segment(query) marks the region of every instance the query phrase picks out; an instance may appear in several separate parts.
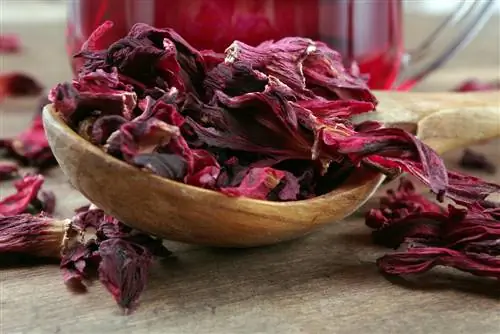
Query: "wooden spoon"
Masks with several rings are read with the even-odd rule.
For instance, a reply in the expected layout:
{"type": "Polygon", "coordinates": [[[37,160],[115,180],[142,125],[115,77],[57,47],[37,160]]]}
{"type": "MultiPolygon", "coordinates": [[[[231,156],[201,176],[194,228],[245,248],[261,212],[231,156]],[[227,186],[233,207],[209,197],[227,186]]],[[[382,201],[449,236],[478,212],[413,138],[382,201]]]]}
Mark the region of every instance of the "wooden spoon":
{"type": "MultiPolygon", "coordinates": [[[[108,155],[79,136],[60,119],[52,106],[48,104],[42,114],[48,140],[58,162],[71,183],[94,204],[130,226],[156,236],[172,240],[205,245],[231,247],[246,247],[272,244],[299,237],[323,225],[340,220],[350,215],[369,199],[383,180],[383,175],[367,170],[361,170],[348,178],[341,186],[329,193],[312,199],[290,202],[276,202],[228,197],[220,193],[175,182],[143,171],[108,155]]],[[[440,153],[500,136],[500,92],[464,93],[417,93],[375,92],[380,102],[376,112],[358,117],[355,121],[377,119],[398,127],[412,125],[421,139],[440,153]]]]}

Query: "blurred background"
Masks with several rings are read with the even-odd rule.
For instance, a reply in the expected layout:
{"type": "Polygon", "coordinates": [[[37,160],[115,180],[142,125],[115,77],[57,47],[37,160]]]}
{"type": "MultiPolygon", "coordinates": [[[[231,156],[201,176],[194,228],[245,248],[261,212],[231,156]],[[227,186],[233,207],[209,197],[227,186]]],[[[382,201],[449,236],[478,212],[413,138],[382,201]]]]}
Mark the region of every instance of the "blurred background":
{"type": "MultiPolygon", "coordinates": [[[[6,24],[19,22],[26,23],[49,22],[64,21],[66,17],[66,6],[69,0],[0,0],[0,8],[1,22],[6,24]]],[[[451,13],[462,0],[404,0],[405,10],[410,13],[419,14],[423,14],[433,16],[445,15],[451,13]]],[[[500,14],[500,2],[497,1],[496,8],[496,15],[500,14]]],[[[477,0],[469,0],[472,1],[479,1],[477,0]]]]}
{"type": "MultiPolygon", "coordinates": [[[[64,49],[64,32],[68,5],[71,0],[0,0],[0,33],[13,33],[18,35],[27,49],[37,47],[29,45],[29,41],[36,39],[36,42],[45,42],[47,49],[38,51],[40,60],[49,60],[51,51],[64,49]],[[43,32],[35,27],[43,28],[43,32]]],[[[495,13],[488,20],[481,30],[468,45],[437,71],[433,73],[422,82],[417,85],[414,89],[424,91],[440,89],[451,89],[452,82],[456,84],[466,79],[463,68],[469,68],[476,79],[487,80],[497,80],[500,74],[490,69],[500,67],[500,1],[496,1],[495,13]],[[458,72],[452,69],[461,68],[458,72]]],[[[483,0],[403,0],[405,13],[404,20],[404,41],[406,48],[410,50],[420,44],[443,20],[446,16],[454,11],[460,3],[466,1],[475,2],[483,0]]],[[[40,68],[39,64],[23,64],[25,71],[41,74],[45,72],[52,71],[47,77],[47,84],[53,84],[62,80],[67,80],[69,69],[69,64],[60,64],[61,68],[66,65],[67,69],[55,75],[52,68],[40,68]]],[[[13,57],[2,57],[0,64],[0,70],[5,69],[13,70],[20,66],[20,62],[13,57]]],[[[385,0],[358,0],[368,2],[385,0]]],[[[123,0],[125,4],[129,0],[123,0]]]]}

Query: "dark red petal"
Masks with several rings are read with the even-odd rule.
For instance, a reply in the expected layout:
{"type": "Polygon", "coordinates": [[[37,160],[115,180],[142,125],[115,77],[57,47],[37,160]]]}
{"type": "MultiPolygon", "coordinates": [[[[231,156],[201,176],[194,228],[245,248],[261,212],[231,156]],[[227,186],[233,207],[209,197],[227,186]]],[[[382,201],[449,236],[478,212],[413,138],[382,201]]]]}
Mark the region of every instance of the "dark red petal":
{"type": "Polygon", "coordinates": [[[234,187],[228,187],[219,189],[221,192],[229,196],[244,196],[256,199],[265,200],[273,189],[277,187],[285,176],[285,172],[268,167],[263,168],[251,168],[241,182],[240,186],[234,187]]]}
{"type": "Polygon", "coordinates": [[[107,32],[111,30],[114,24],[112,21],[105,21],[92,32],[92,33],[82,46],[82,50],[86,50],[93,51],[99,50],[101,46],[100,39],[104,37],[107,32]]]}
{"type": "Polygon", "coordinates": [[[0,215],[7,216],[11,216],[19,214],[26,212],[29,205],[33,200],[37,198],[39,192],[44,182],[44,179],[42,175],[29,175],[14,183],[17,192],[14,194],[4,198],[0,203],[0,215]]]}
{"type": "Polygon", "coordinates": [[[32,121],[30,127],[12,139],[3,139],[2,146],[6,148],[8,155],[12,156],[24,164],[41,168],[52,166],[56,164],[55,158],[54,158],[46,137],[43,125],[41,114],[37,113],[32,121]]]}
{"type": "Polygon", "coordinates": [[[30,76],[26,74],[22,73],[8,73],[4,74],[0,74],[0,102],[3,98],[10,97],[36,96],[42,92],[43,87],[37,80],[30,76]]]}
{"type": "Polygon", "coordinates": [[[99,278],[108,291],[112,294],[119,306],[127,310],[131,309],[135,307],[140,296],[145,287],[149,268],[152,262],[152,254],[146,249],[138,244],[132,243],[122,239],[109,239],[100,243],[99,248],[99,253],[102,259],[99,268],[99,278]]]}
{"type": "Polygon", "coordinates": [[[417,177],[420,181],[429,186],[434,193],[441,199],[447,190],[448,184],[448,176],[446,168],[442,159],[434,150],[420,141],[413,135],[401,129],[389,128],[385,128],[365,132],[342,138],[337,138],[338,151],[349,155],[355,162],[361,159],[366,159],[374,162],[382,167],[386,166],[392,168],[396,165],[404,171],[408,172],[417,177]]]}
{"type": "Polygon", "coordinates": [[[0,180],[6,180],[18,175],[19,168],[17,164],[8,162],[0,162],[0,180]]]}
{"type": "Polygon", "coordinates": [[[129,160],[139,154],[153,153],[154,152],[161,147],[168,145],[171,139],[180,136],[180,131],[178,127],[164,122],[155,118],[151,118],[145,121],[139,121],[135,120],[127,123],[121,126],[119,131],[121,138],[121,151],[124,155],[125,159],[129,160]]]}
{"type": "Polygon", "coordinates": [[[60,266],[64,282],[66,285],[74,290],[81,291],[85,291],[86,289],[85,281],[90,280],[93,274],[92,271],[100,261],[100,256],[97,250],[97,245],[93,239],[92,239],[84,243],[78,242],[63,250],[60,266]]]}
{"type": "Polygon", "coordinates": [[[460,84],[459,86],[454,89],[454,91],[460,92],[481,91],[497,90],[500,89],[500,81],[492,82],[482,82],[478,80],[473,79],[469,79],[460,84]]]}
{"type": "Polygon", "coordinates": [[[104,212],[95,205],[92,204],[87,206],[80,208],[78,210],[71,220],[73,226],[77,227],[80,231],[86,231],[90,227],[96,229],[101,225],[105,216],[104,212]]]}
{"type": "Polygon", "coordinates": [[[463,174],[456,172],[448,172],[449,180],[449,185],[447,189],[447,196],[458,204],[468,206],[476,202],[478,202],[484,205],[489,205],[486,200],[488,196],[496,193],[500,193],[500,185],[488,182],[476,177],[463,174]]]}
{"type": "Polygon", "coordinates": [[[382,272],[393,275],[403,275],[423,273],[428,271],[436,266],[441,266],[450,267],[479,276],[483,276],[496,278],[500,278],[500,258],[484,254],[457,251],[444,248],[439,248],[427,247],[425,248],[413,248],[407,252],[403,253],[397,253],[386,255],[378,260],[377,264],[382,272]]]}
{"type": "Polygon", "coordinates": [[[163,177],[174,180],[182,180],[186,173],[187,168],[187,164],[185,160],[177,155],[171,154],[165,154],[153,153],[151,154],[142,154],[136,155],[133,159],[133,164],[151,171],[156,174],[163,177]]]}

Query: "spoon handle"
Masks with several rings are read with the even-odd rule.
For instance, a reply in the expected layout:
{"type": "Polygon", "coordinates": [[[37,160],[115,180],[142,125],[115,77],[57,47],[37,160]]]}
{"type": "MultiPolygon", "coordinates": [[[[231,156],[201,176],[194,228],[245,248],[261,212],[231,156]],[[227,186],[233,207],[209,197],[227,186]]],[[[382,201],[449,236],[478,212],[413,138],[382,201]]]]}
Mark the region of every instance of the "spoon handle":
{"type": "Polygon", "coordinates": [[[368,120],[375,120],[383,122],[388,126],[401,127],[413,132],[424,142],[439,153],[443,153],[450,150],[464,147],[493,138],[500,137],[500,91],[488,92],[454,93],[425,93],[389,92],[379,91],[375,94],[380,101],[376,111],[355,117],[352,121],[357,122],[368,120]]]}

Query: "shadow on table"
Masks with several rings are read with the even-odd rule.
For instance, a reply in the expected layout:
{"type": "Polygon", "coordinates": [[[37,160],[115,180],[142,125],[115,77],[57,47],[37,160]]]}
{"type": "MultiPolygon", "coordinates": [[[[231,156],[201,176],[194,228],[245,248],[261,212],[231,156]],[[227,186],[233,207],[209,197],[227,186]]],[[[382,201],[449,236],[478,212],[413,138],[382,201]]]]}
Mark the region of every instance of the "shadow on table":
{"type": "Polygon", "coordinates": [[[437,291],[440,292],[450,290],[452,290],[479,295],[489,298],[496,299],[500,299],[500,286],[497,279],[481,278],[475,277],[471,275],[464,274],[457,272],[443,272],[439,270],[435,270],[428,273],[411,278],[395,277],[387,277],[388,281],[409,290],[437,291]]]}
{"type": "Polygon", "coordinates": [[[308,237],[278,245],[251,249],[231,249],[197,248],[179,253],[177,258],[164,261],[154,270],[143,298],[143,303],[150,303],[161,300],[166,302],[156,312],[166,311],[173,307],[180,307],[184,310],[192,311],[202,308],[215,308],[251,299],[269,298],[288,299],[314,294],[334,296],[344,294],[349,291],[362,294],[373,289],[385,289],[387,293],[396,292],[401,288],[424,291],[441,291],[452,290],[471,293],[491,298],[500,298],[500,288],[495,281],[461,274],[456,272],[444,273],[438,269],[428,274],[410,279],[386,279],[378,270],[375,264],[376,258],[389,251],[371,245],[369,232],[361,228],[355,228],[350,231],[344,231],[337,233],[328,230],[312,234],[308,237]]]}
{"type": "Polygon", "coordinates": [[[11,254],[7,253],[5,254],[0,254],[0,270],[4,269],[13,268],[24,268],[29,267],[42,266],[50,264],[59,265],[60,260],[49,258],[39,258],[23,254],[11,254]]]}

